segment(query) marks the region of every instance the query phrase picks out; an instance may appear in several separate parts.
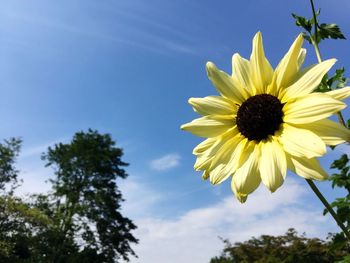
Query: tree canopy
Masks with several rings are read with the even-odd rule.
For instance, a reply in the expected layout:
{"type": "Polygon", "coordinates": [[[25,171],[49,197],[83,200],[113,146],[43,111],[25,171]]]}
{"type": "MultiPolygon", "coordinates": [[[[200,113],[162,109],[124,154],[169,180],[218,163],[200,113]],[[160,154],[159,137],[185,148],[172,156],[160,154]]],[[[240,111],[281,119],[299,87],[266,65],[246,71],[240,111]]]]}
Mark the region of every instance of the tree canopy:
{"type": "Polygon", "coordinates": [[[17,178],[18,172],[15,167],[16,158],[19,154],[21,142],[19,139],[12,139],[0,144],[0,189],[2,193],[0,197],[0,262],[39,262],[66,263],[79,261],[88,263],[117,262],[121,259],[128,261],[130,256],[136,256],[130,244],[139,242],[131,233],[137,227],[132,221],[121,213],[122,194],[117,185],[117,180],[126,178],[127,174],[123,168],[128,165],[122,159],[123,151],[117,147],[109,134],[101,134],[93,130],[85,132],[77,132],[70,143],[59,143],[50,148],[41,158],[46,162],[46,166],[54,168],[54,175],[50,182],[53,188],[50,192],[42,194],[35,194],[24,200],[15,196],[13,190],[17,185],[17,178]]]}
{"type": "Polygon", "coordinates": [[[258,238],[254,237],[244,242],[237,242],[232,244],[227,240],[223,240],[225,247],[220,256],[211,259],[209,263],[308,263],[312,262],[323,263],[335,262],[341,260],[350,253],[350,246],[345,246],[341,249],[334,249],[333,244],[334,244],[333,240],[325,241],[318,238],[308,238],[303,235],[298,235],[297,231],[292,228],[283,235],[277,236],[263,235],[258,238]]]}

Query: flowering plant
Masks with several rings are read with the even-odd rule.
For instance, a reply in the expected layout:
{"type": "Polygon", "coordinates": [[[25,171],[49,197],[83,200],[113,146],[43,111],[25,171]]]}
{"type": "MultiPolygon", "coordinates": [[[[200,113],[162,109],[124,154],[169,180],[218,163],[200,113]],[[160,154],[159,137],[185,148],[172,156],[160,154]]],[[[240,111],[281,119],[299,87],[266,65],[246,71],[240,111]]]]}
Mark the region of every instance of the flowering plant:
{"type": "Polygon", "coordinates": [[[350,221],[350,180],[348,174],[347,155],[334,162],[333,167],[343,170],[340,176],[332,176],[333,186],[339,185],[340,177],[346,182],[349,193],[346,199],[332,203],[339,213],[343,210],[343,216],[337,214],[316,187],[312,180],[324,180],[329,177],[320,164],[317,158],[326,154],[326,146],[334,147],[345,142],[350,142],[350,131],[345,122],[341,112],[347,105],[342,101],[350,96],[350,87],[345,87],[344,69],[337,69],[334,76],[329,77],[328,72],[335,63],[335,58],[322,61],[318,43],[325,39],[345,39],[337,24],[318,24],[319,11],[315,10],[313,1],[310,0],[313,16],[309,19],[293,14],[297,25],[306,30],[297,37],[274,70],[265,56],[262,35],[259,31],[253,39],[251,56],[249,60],[243,58],[237,53],[232,56],[232,74],[228,74],[218,69],[211,61],[206,66],[208,77],[221,96],[210,96],[203,98],[190,98],[189,103],[201,117],[181,126],[182,129],[206,139],[194,148],[193,153],[196,157],[195,169],[203,172],[202,179],[209,179],[212,184],[218,184],[228,179],[231,179],[231,189],[238,200],[243,203],[252,192],[262,183],[272,192],[276,191],[283,183],[288,170],[304,178],[344,232],[340,236],[350,238],[348,230],[350,221]],[[314,46],[318,62],[314,65],[303,67],[306,51],[302,46],[304,39],[314,46]],[[328,118],[333,114],[337,115],[339,122],[334,122],[328,118]]]}

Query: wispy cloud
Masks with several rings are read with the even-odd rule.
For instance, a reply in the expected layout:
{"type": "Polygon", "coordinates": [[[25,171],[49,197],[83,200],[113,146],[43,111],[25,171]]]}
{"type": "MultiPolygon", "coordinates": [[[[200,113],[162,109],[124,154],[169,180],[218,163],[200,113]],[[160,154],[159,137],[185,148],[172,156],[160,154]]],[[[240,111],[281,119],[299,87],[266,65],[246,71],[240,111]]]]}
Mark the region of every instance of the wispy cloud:
{"type": "Polygon", "coordinates": [[[151,168],[155,170],[162,171],[168,170],[178,166],[181,158],[182,157],[178,154],[168,154],[159,158],[152,160],[150,164],[151,168]]]}
{"type": "MultiPolygon", "coordinates": [[[[173,54],[173,52],[196,55],[196,48],[186,41],[189,37],[179,40],[178,35],[181,33],[174,29],[170,30],[165,26],[160,26],[155,22],[152,23],[148,20],[149,27],[144,27],[144,22],[141,17],[139,23],[128,23],[128,21],[116,20],[113,25],[113,30],[104,28],[102,23],[103,30],[94,30],[95,26],[88,23],[82,24],[71,24],[57,20],[50,17],[34,15],[23,12],[21,13],[8,13],[4,16],[9,20],[27,24],[28,27],[35,26],[36,30],[40,27],[45,29],[49,28],[53,30],[60,31],[58,34],[63,32],[82,37],[96,39],[107,42],[112,42],[121,46],[126,46],[140,48],[152,52],[165,55],[173,54]],[[154,27],[163,28],[163,30],[159,32],[155,32],[154,27]]],[[[23,44],[15,39],[11,39],[11,42],[23,44]]]]}
{"type": "Polygon", "coordinates": [[[328,218],[322,216],[322,208],[304,205],[307,195],[302,184],[290,179],[281,189],[272,195],[262,187],[249,198],[246,204],[240,204],[231,196],[225,198],[220,202],[210,206],[190,210],[178,218],[165,219],[154,216],[134,220],[139,229],[134,234],[140,239],[140,243],[134,248],[139,258],[130,260],[132,262],[155,263],[192,262],[190,263],[208,262],[211,257],[218,255],[224,246],[217,236],[228,238],[232,241],[242,241],[254,236],[258,236],[262,234],[283,234],[288,228],[293,227],[300,232],[305,232],[310,236],[326,237],[327,233],[335,230],[335,224],[326,222],[333,222],[328,218]]]}
{"type": "Polygon", "coordinates": [[[58,138],[57,139],[41,143],[41,144],[34,145],[28,146],[24,143],[23,148],[20,154],[19,158],[22,162],[23,159],[34,157],[39,157],[39,160],[41,155],[41,154],[47,151],[48,147],[53,146],[59,142],[66,142],[67,140],[67,138],[62,138],[58,138]]]}

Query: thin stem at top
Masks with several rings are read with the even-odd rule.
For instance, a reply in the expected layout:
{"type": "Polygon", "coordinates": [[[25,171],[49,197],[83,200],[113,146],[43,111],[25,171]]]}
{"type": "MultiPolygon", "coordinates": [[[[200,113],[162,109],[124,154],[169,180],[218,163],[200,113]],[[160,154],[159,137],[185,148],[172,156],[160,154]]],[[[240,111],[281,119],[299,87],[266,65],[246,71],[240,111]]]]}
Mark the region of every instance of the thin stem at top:
{"type": "MultiPolygon", "coordinates": [[[[322,59],[318,44],[317,40],[318,38],[318,24],[317,17],[314,5],[313,0],[310,0],[310,2],[312,10],[314,22],[314,34],[313,36],[310,34],[312,44],[314,47],[318,63],[322,63],[322,59]]],[[[337,114],[338,120],[340,124],[347,128],[347,126],[345,122],[341,112],[337,112],[337,114]]]]}

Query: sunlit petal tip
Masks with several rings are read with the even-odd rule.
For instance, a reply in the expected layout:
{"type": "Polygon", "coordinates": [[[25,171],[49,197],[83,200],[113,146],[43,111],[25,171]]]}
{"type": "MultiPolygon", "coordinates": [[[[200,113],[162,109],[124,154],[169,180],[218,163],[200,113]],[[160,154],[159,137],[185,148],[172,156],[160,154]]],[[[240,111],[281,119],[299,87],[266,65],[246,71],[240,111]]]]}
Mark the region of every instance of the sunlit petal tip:
{"type": "Polygon", "coordinates": [[[208,171],[204,171],[202,175],[202,179],[205,180],[207,180],[209,177],[209,172],[208,171]]]}
{"type": "Polygon", "coordinates": [[[319,181],[323,181],[327,179],[328,175],[325,171],[321,166],[319,162],[316,158],[306,159],[308,158],[301,158],[293,156],[288,155],[287,157],[288,161],[288,169],[295,173],[296,174],[306,179],[311,179],[319,181]]]}
{"type": "Polygon", "coordinates": [[[241,203],[243,203],[241,204],[245,203],[248,197],[248,195],[241,194],[237,194],[235,195],[237,200],[241,203]]]}
{"type": "Polygon", "coordinates": [[[259,30],[255,35],[253,39],[253,46],[255,42],[261,42],[262,38],[262,34],[259,30]]]}
{"type": "Polygon", "coordinates": [[[343,100],[349,97],[350,95],[350,87],[346,87],[342,88],[334,90],[327,92],[325,93],[335,99],[339,100],[343,100]]]}
{"type": "Polygon", "coordinates": [[[243,204],[244,203],[245,203],[248,197],[248,195],[246,194],[241,193],[237,192],[234,192],[234,194],[236,198],[239,202],[243,204]]]}
{"type": "Polygon", "coordinates": [[[335,58],[333,58],[331,59],[326,60],[323,62],[327,62],[334,65],[338,60],[335,58]]]}
{"type": "Polygon", "coordinates": [[[181,127],[181,129],[189,132],[200,137],[214,137],[218,136],[222,134],[228,130],[233,127],[233,121],[229,119],[216,119],[211,116],[206,116],[199,118],[195,119],[189,123],[183,124],[181,127]]]}
{"type": "Polygon", "coordinates": [[[304,41],[304,38],[302,33],[300,33],[296,38],[292,45],[291,46],[289,51],[294,50],[292,49],[298,50],[300,51],[304,41]]]}
{"type": "Polygon", "coordinates": [[[278,188],[282,186],[283,182],[283,180],[281,184],[270,185],[268,188],[270,192],[270,193],[274,193],[278,188]]]}
{"type": "Polygon", "coordinates": [[[337,61],[337,59],[333,58],[325,60],[318,64],[325,64],[325,65],[328,69],[327,68],[327,72],[332,68],[337,61]]]}
{"type": "Polygon", "coordinates": [[[203,153],[210,148],[214,144],[216,140],[214,139],[207,139],[205,140],[200,143],[194,148],[192,152],[194,155],[198,155],[203,153]]]}
{"type": "Polygon", "coordinates": [[[284,122],[288,123],[299,124],[309,123],[312,122],[327,118],[333,114],[345,108],[346,104],[340,101],[333,98],[327,94],[323,93],[312,93],[296,99],[297,100],[285,104],[284,108],[284,122]]]}
{"type": "Polygon", "coordinates": [[[206,63],[206,71],[209,78],[212,76],[212,72],[215,70],[217,70],[217,68],[215,64],[213,62],[209,61],[206,63]]]}
{"type": "Polygon", "coordinates": [[[264,185],[272,192],[276,191],[283,183],[286,176],[287,167],[287,163],[286,159],[285,152],[282,145],[274,138],[261,143],[261,155],[259,164],[259,168],[261,176],[261,179],[264,185]]]}
{"type": "Polygon", "coordinates": [[[299,73],[300,64],[298,63],[300,60],[300,56],[301,48],[303,44],[303,37],[301,33],[295,40],[291,46],[288,51],[279,63],[274,72],[274,77],[276,84],[278,90],[282,90],[285,88],[290,86],[296,79],[299,73]]]}
{"type": "Polygon", "coordinates": [[[306,56],[307,50],[304,48],[303,47],[300,51],[297,61],[298,61],[299,70],[300,68],[304,62],[306,56]]]}
{"type": "Polygon", "coordinates": [[[188,99],[188,103],[191,105],[193,105],[196,98],[191,97],[191,98],[188,99]]]}
{"type": "Polygon", "coordinates": [[[297,36],[296,40],[299,41],[303,41],[304,39],[304,38],[302,33],[301,33],[297,36]]]}
{"type": "Polygon", "coordinates": [[[237,59],[241,59],[242,58],[239,53],[234,53],[232,56],[232,61],[236,60],[237,59]]]}
{"type": "Polygon", "coordinates": [[[310,131],[314,133],[321,138],[326,145],[335,146],[342,143],[346,142],[350,142],[350,130],[338,123],[330,120],[328,119],[322,119],[322,120],[300,125],[300,127],[310,131]]]}
{"type": "Polygon", "coordinates": [[[243,194],[238,192],[235,184],[233,179],[232,177],[231,184],[231,189],[237,200],[241,203],[245,203],[248,197],[248,195],[247,194],[243,194]]]}

